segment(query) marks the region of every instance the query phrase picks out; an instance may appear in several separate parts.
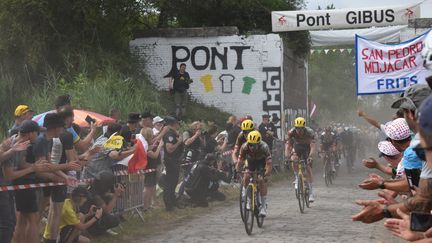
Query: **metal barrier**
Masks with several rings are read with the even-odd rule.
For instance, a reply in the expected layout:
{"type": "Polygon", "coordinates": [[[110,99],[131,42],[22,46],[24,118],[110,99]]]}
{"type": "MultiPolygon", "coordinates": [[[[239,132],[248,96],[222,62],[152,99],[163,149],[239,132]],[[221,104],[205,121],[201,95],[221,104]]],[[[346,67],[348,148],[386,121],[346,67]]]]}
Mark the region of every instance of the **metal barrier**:
{"type": "MultiPolygon", "coordinates": [[[[125,191],[121,198],[117,199],[116,207],[114,209],[114,213],[119,213],[131,211],[139,216],[144,223],[143,216],[139,209],[144,205],[143,193],[144,187],[144,176],[146,175],[140,174],[130,174],[128,175],[118,175],[115,177],[116,183],[124,183],[125,187],[125,191]]],[[[116,165],[112,168],[114,173],[121,171],[127,170],[127,166],[116,165]]]]}

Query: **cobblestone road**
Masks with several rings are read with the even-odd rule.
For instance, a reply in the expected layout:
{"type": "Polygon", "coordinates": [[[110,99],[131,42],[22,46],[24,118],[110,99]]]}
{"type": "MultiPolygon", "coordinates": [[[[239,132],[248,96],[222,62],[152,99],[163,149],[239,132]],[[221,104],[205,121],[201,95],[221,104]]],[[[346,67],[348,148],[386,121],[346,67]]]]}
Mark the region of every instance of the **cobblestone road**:
{"type": "Polygon", "coordinates": [[[315,187],[316,201],[311,208],[307,209],[305,214],[300,214],[291,182],[279,183],[270,188],[268,203],[268,215],[262,229],[257,228],[255,223],[252,236],[248,236],[245,231],[239,215],[238,204],[233,202],[232,206],[213,210],[209,214],[198,217],[173,230],[138,242],[270,242],[401,242],[385,230],[382,221],[374,224],[368,225],[352,222],[350,217],[361,208],[352,203],[356,199],[375,198],[376,192],[369,192],[361,190],[357,187],[357,183],[368,174],[366,170],[358,169],[354,175],[348,175],[343,169],[333,186],[326,188],[321,173],[315,173],[316,183],[315,187]]]}

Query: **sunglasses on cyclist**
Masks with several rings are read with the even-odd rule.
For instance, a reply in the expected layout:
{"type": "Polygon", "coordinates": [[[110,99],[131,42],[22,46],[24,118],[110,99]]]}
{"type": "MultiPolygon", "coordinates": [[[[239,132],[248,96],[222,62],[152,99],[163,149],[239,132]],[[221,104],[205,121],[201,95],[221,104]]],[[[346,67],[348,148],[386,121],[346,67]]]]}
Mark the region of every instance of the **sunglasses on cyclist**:
{"type": "Polygon", "coordinates": [[[249,149],[254,151],[255,150],[258,148],[259,144],[252,144],[248,143],[248,145],[249,149]]]}

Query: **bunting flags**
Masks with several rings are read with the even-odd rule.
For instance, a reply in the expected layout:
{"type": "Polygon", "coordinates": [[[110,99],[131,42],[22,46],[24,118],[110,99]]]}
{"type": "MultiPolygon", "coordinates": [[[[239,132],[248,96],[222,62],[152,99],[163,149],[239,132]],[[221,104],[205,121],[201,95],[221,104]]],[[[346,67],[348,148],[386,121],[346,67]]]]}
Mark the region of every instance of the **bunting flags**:
{"type": "Polygon", "coordinates": [[[332,53],[336,53],[338,52],[342,54],[342,53],[347,52],[349,54],[354,54],[354,52],[352,48],[342,48],[338,49],[311,49],[310,52],[311,55],[316,54],[321,54],[323,51],[325,54],[332,53]]]}

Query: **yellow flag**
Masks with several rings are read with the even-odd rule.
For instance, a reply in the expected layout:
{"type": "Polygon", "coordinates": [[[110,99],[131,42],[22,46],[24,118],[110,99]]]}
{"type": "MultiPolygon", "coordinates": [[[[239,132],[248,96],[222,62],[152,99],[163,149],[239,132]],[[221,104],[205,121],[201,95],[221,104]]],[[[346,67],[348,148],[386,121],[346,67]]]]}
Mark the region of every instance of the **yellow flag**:
{"type": "Polygon", "coordinates": [[[116,133],[114,133],[106,142],[104,145],[104,148],[111,149],[118,149],[122,148],[123,144],[123,142],[124,138],[116,133]]]}

